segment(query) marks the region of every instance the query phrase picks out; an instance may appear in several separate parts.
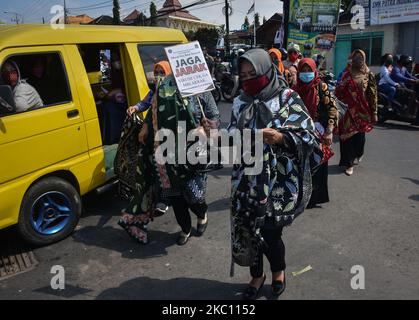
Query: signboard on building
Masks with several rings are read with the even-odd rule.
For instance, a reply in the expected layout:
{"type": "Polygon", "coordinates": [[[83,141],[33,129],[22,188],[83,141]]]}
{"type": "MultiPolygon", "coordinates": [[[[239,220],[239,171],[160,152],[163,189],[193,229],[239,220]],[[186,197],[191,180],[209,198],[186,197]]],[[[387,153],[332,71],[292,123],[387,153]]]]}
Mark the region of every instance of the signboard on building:
{"type": "Polygon", "coordinates": [[[336,39],[336,35],[340,6],[340,0],[290,0],[289,21],[289,30],[288,43],[297,43],[302,47],[306,44],[312,44],[315,52],[329,51],[332,49],[336,39]]]}
{"type": "Polygon", "coordinates": [[[398,23],[410,22],[419,21],[419,0],[371,0],[370,15],[370,24],[373,25],[391,24],[398,23]]]}
{"type": "Polygon", "coordinates": [[[211,91],[215,89],[212,77],[209,70],[201,48],[199,42],[195,41],[190,43],[173,46],[165,48],[166,53],[174,75],[180,93],[182,97],[186,97],[196,95],[204,92],[211,91]]]}

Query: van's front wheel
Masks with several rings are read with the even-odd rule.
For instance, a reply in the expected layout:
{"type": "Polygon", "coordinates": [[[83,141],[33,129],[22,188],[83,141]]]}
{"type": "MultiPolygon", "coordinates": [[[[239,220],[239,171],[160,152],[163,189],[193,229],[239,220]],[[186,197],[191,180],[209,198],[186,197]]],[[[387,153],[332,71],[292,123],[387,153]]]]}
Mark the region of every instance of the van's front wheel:
{"type": "Polygon", "coordinates": [[[65,180],[54,177],[50,177],[39,181],[28,190],[23,199],[18,224],[18,229],[23,238],[30,243],[39,246],[47,245],[62,240],[71,234],[75,228],[79,220],[81,214],[82,208],[80,196],[75,187],[65,180]]]}

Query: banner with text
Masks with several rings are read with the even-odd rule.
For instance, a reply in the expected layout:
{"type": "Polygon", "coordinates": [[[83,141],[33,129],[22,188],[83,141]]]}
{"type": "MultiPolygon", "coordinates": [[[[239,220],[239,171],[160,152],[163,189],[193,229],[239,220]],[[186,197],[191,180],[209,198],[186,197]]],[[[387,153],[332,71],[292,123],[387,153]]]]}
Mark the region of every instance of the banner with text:
{"type": "Polygon", "coordinates": [[[377,25],[399,23],[419,21],[419,0],[371,0],[370,19],[370,25],[377,25]]]}
{"type": "Polygon", "coordinates": [[[333,47],[336,40],[336,35],[339,16],[340,4],[340,0],[319,0],[315,1],[311,0],[290,0],[289,21],[289,30],[288,43],[295,43],[299,44],[302,50],[305,45],[311,44],[313,53],[317,53],[326,51],[330,51],[333,47]]]}
{"type": "Polygon", "coordinates": [[[180,93],[182,97],[187,97],[214,90],[215,88],[212,77],[209,70],[201,48],[199,42],[195,41],[190,43],[173,46],[165,48],[166,54],[169,60],[180,93]]]}

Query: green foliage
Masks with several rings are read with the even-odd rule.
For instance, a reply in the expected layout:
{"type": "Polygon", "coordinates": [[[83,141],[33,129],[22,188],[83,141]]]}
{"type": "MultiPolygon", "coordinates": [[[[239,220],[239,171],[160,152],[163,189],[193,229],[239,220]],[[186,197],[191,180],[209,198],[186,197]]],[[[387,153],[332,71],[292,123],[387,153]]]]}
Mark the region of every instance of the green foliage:
{"type": "Polygon", "coordinates": [[[120,15],[120,7],[119,0],[114,0],[113,3],[113,24],[115,25],[119,25],[121,24],[120,15]]]}
{"type": "Polygon", "coordinates": [[[150,7],[150,26],[157,26],[157,8],[154,2],[151,2],[150,7]]]}
{"type": "Polygon", "coordinates": [[[193,39],[200,42],[201,47],[208,47],[206,48],[211,49],[215,48],[219,37],[219,34],[216,28],[201,28],[197,30],[193,39]]]}

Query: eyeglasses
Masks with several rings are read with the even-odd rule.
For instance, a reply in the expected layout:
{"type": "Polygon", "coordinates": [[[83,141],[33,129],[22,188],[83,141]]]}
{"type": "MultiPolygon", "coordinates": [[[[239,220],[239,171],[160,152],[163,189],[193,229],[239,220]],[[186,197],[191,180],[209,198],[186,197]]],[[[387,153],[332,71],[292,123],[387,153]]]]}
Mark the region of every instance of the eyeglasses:
{"type": "Polygon", "coordinates": [[[161,72],[155,72],[154,75],[155,77],[159,76],[164,77],[165,76],[165,72],[163,71],[159,71],[161,72]]]}

